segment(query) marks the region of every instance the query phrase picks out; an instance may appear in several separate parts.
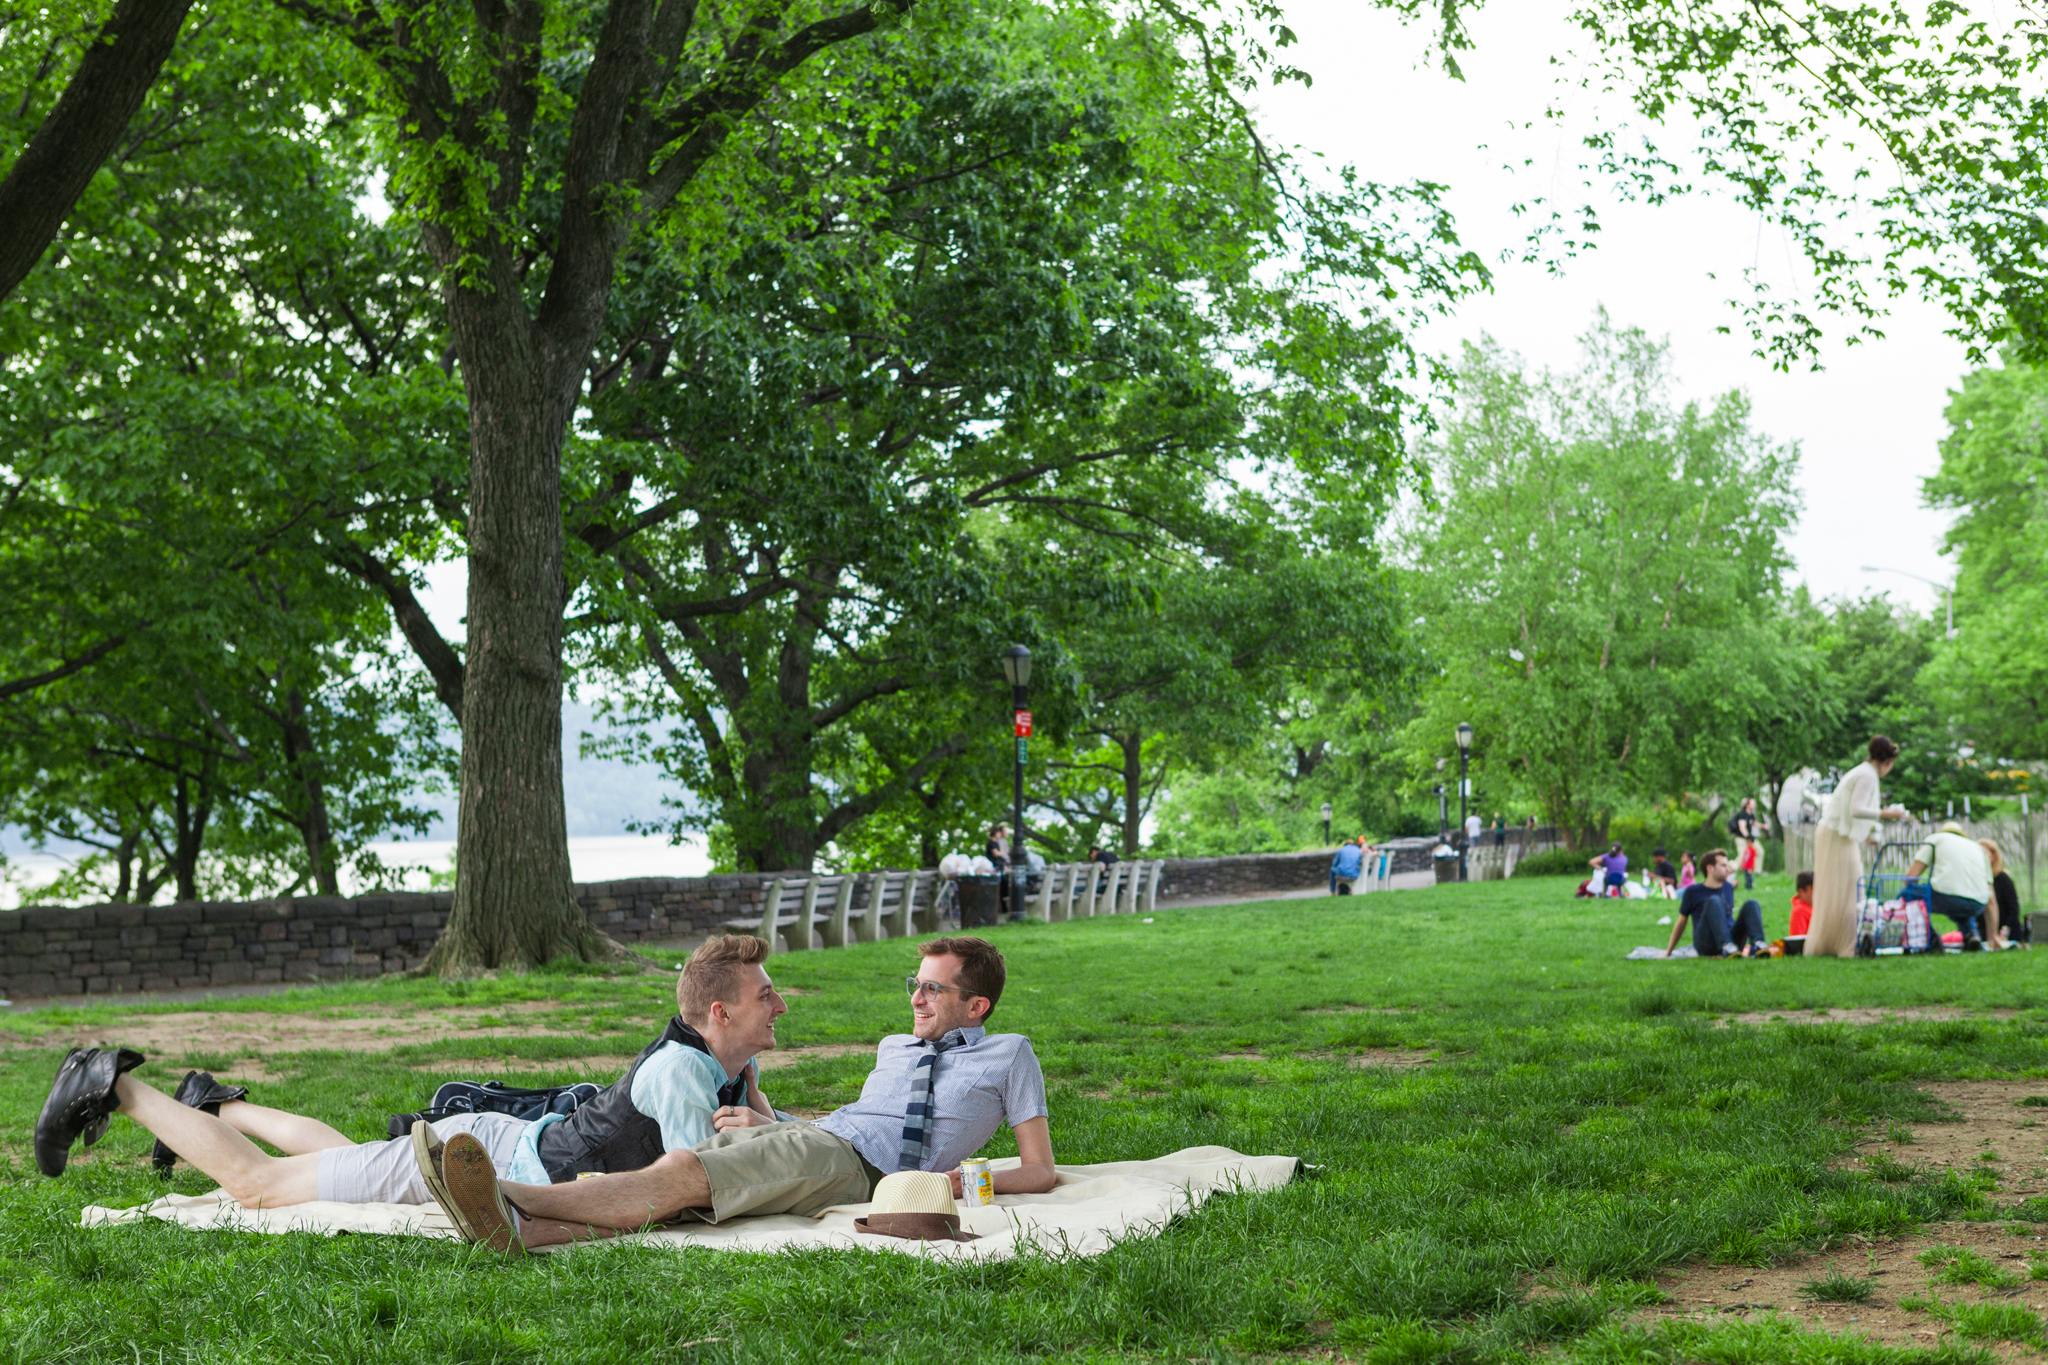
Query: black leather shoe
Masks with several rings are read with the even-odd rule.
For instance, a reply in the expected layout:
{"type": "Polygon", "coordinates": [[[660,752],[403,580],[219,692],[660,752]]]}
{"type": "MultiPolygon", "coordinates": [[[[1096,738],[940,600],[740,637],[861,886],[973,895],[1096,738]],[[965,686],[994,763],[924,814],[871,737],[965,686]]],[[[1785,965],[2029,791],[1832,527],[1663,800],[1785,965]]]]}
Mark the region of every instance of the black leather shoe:
{"type": "MultiPolygon", "coordinates": [[[[247,1098],[247,1087],[223,1085],[211,1073],[194,1070],[187,1073],[172,1096],[179,1102],[217,1117],[222,1104],[247,1098]]],[[[179,1156],[159,1138],[152,1147],[152,1164],[158,1175],[169,1175],[179,1156]]]]}
{"type": "Polygon", "coordinates": [[[145,1059],[141,1053],[125,1048],[116,1050],[72,1049],[61,1065],[34,1129],[34,1149],[37,1165],[46,1176],[57,1177],[64,1171],[72,1145],[81,1139],[89,1147],[105,1134],[117,1105],[114,1089],[119,1076],[139,1066],[145,1059]]]}

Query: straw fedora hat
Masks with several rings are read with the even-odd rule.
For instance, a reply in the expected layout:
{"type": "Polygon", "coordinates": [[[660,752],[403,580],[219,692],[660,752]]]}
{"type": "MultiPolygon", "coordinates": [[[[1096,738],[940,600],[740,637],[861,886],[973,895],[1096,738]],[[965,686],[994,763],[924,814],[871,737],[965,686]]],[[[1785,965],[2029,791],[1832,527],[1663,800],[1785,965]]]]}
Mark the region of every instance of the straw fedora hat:
{"type": "Polygon", "coordinates": [[[869,1216],[855,1219],[856,1232],[926,1241],[976,1241],[976,1235],[960,1231],[960,1220],[947,1173],[908,1171],[885,1175],[874,1188],[869,1216]]]}

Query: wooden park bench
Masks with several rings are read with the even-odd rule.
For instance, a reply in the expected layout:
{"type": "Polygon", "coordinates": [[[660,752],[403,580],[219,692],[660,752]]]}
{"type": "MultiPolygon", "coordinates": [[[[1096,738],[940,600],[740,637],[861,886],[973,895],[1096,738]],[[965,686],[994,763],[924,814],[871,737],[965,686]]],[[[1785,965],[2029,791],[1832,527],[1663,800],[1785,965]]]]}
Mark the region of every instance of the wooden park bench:
{"type": "Polygon", "coordinates": [[[751,933],[764,940],[771,955],[779,951],[811,949],[811,932],[821,918],[814,910],[817,893],[814,883],[819,879],[808,877],[775,878],[764,891],[760,915],[723,920],[722,927],[729,933],[751,933]],[[787,946],[782,942],[780,930],[791,930],[787,946]]]}

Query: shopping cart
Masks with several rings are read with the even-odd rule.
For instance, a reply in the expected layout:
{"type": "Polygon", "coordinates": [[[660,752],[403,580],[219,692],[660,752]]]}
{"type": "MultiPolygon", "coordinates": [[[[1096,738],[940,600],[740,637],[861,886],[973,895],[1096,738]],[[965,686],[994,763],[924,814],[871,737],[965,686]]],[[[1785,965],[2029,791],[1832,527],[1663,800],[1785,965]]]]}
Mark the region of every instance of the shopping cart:
{"type": "Polygon", "coordinates": [[[1919,841],[1885,843],[1877,849],[1865,874],[1858,879],[1856,897],[1858,912],[1856,955],[1860,957],[1943,951],[1943,945],[1931,926],[1931,885],[1925,878],[1908,878],[1907,871],[1921,845],[1919,841]]]}

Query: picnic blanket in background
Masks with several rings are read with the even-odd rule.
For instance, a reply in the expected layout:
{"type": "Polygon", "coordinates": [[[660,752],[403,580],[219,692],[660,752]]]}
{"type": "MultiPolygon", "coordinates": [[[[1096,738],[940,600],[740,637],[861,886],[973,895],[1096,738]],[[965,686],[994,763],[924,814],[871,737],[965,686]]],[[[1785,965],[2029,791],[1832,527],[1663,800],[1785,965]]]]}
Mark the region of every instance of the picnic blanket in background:
{"type": "MultiPolygon", "coordinates": [[[[740,1218],[724,1225],[688,1224],[619,1237],[614,1242],[768,1253],[790,1247],[840,1247],[975,1260],[1004,1258],[1031,1244],[1062,1255],[1097,1255],[1124,1238],[1156,1234],[1171,1217],[1200,1205],[1213,1192],[1272,1190],[1291,1181],[1299,1163],[1292,1156],[1246,1156],[1221,1146],[1202,1146],[1147,1161],[1057,1166],[1057,1186],[1045,1194],[1000,1196],[996,1206],[961,1206],[962,1227],[980,1240],[930,1244],[856,1233],[852,1221],[870,1208],[867,1204],[835,1206],[817,1217],[773,1216],[740,1218]]],[[[219,1190],[203,1196],[167,1196],[141,1206],[121,1210],[89,1206],[81,1212],[81,1227],[97,1227],[156,1218],[195,1228],[266,1232],[365,1233],[451,1238],[457,1235],[437,1206],[316,1202],[263,1211],[245,1210],[219,1190]]],[[[996,1170],[1017,1166],[1016,1157],[992,1161],[996,1170]]]]}
{"type": "Polygon", "coordinates": [[[1632,950],[1625,956],[1625,960],[1673,960],[1696,958],[1698,953],[1690,944],[1678,946],[1667,959],[1664,949],[1652,946],[1640,946],[1632,950]]]}

